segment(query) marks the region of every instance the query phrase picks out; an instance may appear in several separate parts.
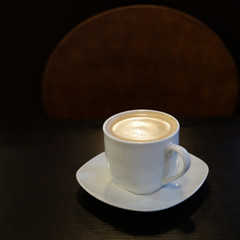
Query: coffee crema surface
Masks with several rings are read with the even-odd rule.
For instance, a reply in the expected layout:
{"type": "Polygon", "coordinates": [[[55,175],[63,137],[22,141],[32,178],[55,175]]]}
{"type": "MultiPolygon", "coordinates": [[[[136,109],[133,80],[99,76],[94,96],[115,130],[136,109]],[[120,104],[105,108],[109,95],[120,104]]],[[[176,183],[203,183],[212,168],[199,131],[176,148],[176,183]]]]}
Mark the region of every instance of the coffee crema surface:
{"type": "Polygon", "coordinates": [[[115,137],[122,140],[133,142],[150,142],[160,140],[165,138],[173,134],[177,129],[178,124],[176,120],[172,117],[160,112],[150,111],[137,111],[135,112],[125,113],[114,118],[109,122],[107,128],[110,134],[115,137]]]}

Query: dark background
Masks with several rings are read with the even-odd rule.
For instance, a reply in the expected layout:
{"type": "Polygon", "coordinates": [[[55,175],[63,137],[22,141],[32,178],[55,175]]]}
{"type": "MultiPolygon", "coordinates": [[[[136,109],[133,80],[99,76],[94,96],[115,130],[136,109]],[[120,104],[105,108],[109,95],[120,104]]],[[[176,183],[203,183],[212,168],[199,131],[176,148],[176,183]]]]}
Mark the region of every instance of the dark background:
{"type": "Polygon", "coordinates": [[[240,21],[240,2],[235,0],[222,1],[218,0],[205,0],[201,1],[183,0],[160,0],[150,1],[118,0],[96,1],[98,0],[76,1],[33,1],[1,0],[1,72],[0,79],[1,83],[0,102],[1,120],[9,120],[42,119],[47,118],[42,105],[41,94],[41,82],[44,69],[48,58],[60,40],[72,29],[78,24],[89,17],[106,10],[121,6],[140,4],[153,4],[166,6],[177,9],[189,14],[201,21],[215,32],[223,41],[230,52],[240,73],[240,29],[239,25],[240,21]]]}

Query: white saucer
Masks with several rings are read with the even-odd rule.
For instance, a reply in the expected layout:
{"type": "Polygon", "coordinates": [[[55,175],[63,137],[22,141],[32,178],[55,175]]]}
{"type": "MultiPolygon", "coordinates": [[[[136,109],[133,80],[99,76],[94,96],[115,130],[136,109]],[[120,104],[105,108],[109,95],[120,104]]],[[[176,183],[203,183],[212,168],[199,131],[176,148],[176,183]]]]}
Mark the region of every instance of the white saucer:
{"type": "Polygon", "coordinates": [[[122,188],[112,182],[105,156],[105,153],[103,152],[92,159],[85,164],[77,171],[76,176],[79,183],[87,192],[97,199],[108,204],[122,209],[145,212],[149,212],[163,210],[174,206],[182,202],[194,194],[198,190],[205,180],[209,171],[207,164],[198,158],[190,154],[191,156],[191,166],[187,173],[178,179],[162,188],[153,194],[143,195],[137,195],[122,188]]]}

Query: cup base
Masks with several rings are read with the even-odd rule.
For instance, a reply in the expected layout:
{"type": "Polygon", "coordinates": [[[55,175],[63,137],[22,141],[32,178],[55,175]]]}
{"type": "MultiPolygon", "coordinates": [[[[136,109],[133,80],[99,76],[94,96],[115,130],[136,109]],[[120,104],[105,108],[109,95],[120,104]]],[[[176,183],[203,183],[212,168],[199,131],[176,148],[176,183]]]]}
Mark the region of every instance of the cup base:
{"type": "Polygon", "coordinates": [[[139,195],[146,195],[151,194],[157,191],[163,187],[164,187],[164,185],[152,186],[148,187],[150,186],[144,186],[146,187],[140,186],[142,187],[137,186],[133,186],[127,185],[124,183],[122,183],[122,182],[115,179],[112,179],[114,183],[115,184],[119,187],[120,187],[132,193],[139,195]]]}

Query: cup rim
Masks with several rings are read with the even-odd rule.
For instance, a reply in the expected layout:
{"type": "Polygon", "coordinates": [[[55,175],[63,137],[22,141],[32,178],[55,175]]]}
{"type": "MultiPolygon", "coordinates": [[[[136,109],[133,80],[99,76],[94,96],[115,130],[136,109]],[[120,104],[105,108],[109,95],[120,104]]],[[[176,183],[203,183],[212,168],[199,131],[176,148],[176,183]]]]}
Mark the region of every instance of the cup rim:
{"type": "Polygon", "coordinates": [[[145,144],[143,145],[157,143],[166,141],[167,140],[179,132],[180,126],[180,125],[177,119],[173,116],[165,112],[156,110],[146,109],[133,109],[135,110],[131,110],[123,111],[113,115],[105,120],[105,121],[102,128],[105,135],[114,140],[119,142],[131,144],[140,145],[145,144]],[[171,118],[175,120],[177,124],[177,128],[176,129],[173,133],[166,137],[158,140],[143,142],[137,142],[120,139],[110,134],[107,130],[107,126],[108,122],[109,122],[115,118],[123,114],[125,114],[133,112],[142,112],[145,111],[155,112],[159,113],[164,114],[171,118]]]}

